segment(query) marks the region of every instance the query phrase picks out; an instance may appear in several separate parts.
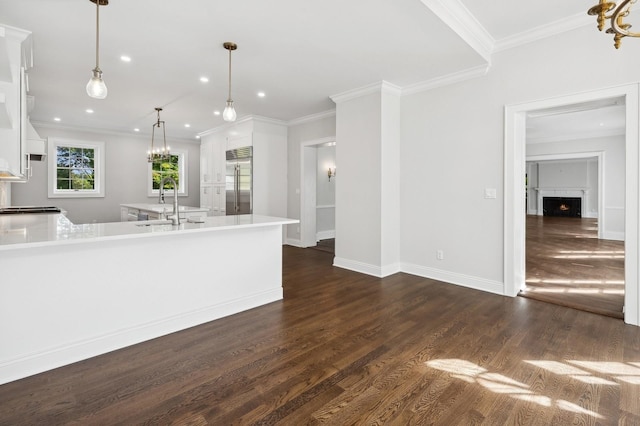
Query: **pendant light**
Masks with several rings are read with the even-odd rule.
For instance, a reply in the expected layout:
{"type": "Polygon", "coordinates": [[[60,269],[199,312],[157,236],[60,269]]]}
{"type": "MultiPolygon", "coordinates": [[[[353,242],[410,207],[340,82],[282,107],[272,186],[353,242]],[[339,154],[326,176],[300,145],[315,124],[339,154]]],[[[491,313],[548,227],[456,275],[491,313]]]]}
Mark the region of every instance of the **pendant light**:
{"type": "Polygon", "coordinates": [[[88,95],[93,98],[100,99],[106,98],[108,91],[103,79],[102,78],[102,72],[99,67],[99,7],[108,5],[108,0],[90,0],[91,2],[96,4],[96,65],[92,72],[92,76],[87,84],[86,89],[88,95]]]}
{"type": "Polygon", "coordinates": [[[170,153],[170,149],[167,145],[166,139],[165,122],[160,119],[160,113],[163,109],[159,107],[154,108],[157,112],[157,122],[153,124],[152,130],[152,134],[151,145],[149,151],[147,152],[148,162],[152,163],[160,161],[165,161],[169,159],[171,155],[170,153]],[[158,130],[162,129],[163,139],[163,144],[162,148],[158,148],[154,147],[154,142],[156,126],[158,130]]]}
{"type": "Polygon", "coordinates": [[[233,101],[231,97],[231,52],[237,49],[237,45],[232,42],[223,42],[223,47],[229,51],[229,93],[226,106],[223,112],[223,117],[224,121],[232,122],[235,121],[237,116],[233,105],[233,101]]]}

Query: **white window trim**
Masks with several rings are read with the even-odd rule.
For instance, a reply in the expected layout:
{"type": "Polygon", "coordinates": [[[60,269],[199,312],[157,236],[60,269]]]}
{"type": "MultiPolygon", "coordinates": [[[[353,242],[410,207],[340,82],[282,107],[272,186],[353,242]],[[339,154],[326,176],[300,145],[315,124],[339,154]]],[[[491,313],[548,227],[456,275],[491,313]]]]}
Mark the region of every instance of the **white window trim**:
{"type": "Polygon", "coordinates": [[[105,142],[76,140],[48,137],[48,198],[96,198],[105,197],[105,142]],[[61,190],[56,188],[57,184],[57,146],[62,146],[88,148],[94,149],[94,154],[95,188],[92,190],[61,190]]]}
{"type": "MultiPolygon", "coordinates": [[[[188,151],[184,149],[171,149],[171,155],[179,155],[179,185],[178,196],[188,196],[188,151]]],[[[147,170],[147,189],[149,197],[158,197],[159,193],[159,190],[153,189],[152,168],[152,163],[148,163],[147,170]]],[[[164,190],[165,196],[173,195],[173,189],[164,190]]]]}

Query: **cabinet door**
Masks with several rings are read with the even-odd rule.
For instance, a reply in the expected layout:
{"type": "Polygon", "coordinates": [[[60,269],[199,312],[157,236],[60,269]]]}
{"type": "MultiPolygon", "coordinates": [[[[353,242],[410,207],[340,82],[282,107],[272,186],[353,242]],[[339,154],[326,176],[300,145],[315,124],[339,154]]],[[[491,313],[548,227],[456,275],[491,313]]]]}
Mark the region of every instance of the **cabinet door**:
{"type": "Polygon", "coordinates": [[[224,185],[215,185],[210,188],[211,198],[210,198],[212,205],[210,215],[215,216],[222,216],[226,215],[225,208],[226,197],[224,185]]]}
{"type": "Polygon", "coordinates": [[[200,191],[200,206],[204,208],[210,209],[208,215],[215,215],[214,204],[214,190],[213,186],[209,185],[202,185],[200,191]]]}
{"type": "Polygon", "coordinates": [[[209,183],[213,182],[212,157],[212,152],[213,144],[211,141],[201,142],[200,151],[200,181],[203,183],[209,183]]]}
{"type": "Polygon", "coordinates": [[[225,182],[226,166],[226,141],[221,138],[214,141],[212,152],[212,160],[211,160],[213,171],[213,182],[217,184],[221,184],[225,182]]]}

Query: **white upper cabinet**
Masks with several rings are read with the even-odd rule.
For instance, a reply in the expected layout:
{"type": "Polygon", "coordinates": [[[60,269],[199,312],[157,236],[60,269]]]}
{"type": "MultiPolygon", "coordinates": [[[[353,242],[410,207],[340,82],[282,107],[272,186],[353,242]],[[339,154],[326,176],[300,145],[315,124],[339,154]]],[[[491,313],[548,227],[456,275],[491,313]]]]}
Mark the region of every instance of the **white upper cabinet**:
{"type": "Polygon", "coordinates": [[[18,181],[27,180],[29,159],[26,148],[27,134],[27,92],[26,69],[32,62],[31,53],[30,32],[11,27],[0,26],[0,179],[18,181]]]}

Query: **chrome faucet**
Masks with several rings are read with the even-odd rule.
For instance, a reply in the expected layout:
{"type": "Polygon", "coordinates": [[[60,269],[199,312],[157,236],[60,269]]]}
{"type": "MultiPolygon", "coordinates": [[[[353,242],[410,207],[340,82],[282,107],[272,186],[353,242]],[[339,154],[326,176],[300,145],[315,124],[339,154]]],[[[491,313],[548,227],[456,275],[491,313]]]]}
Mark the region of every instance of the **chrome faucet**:
{"type": "Polygon", "coordinates": [[[164,184],[168,181],[173,183],[173,189],[174,187],[173,196],[173,216],[171,217],[172,225],[180,225],[179,213],[178,196],[178,186],[175,180],[171,177],[165,177],[160,181],[159,194],[159,203],[164,203],[164,184]]]}

